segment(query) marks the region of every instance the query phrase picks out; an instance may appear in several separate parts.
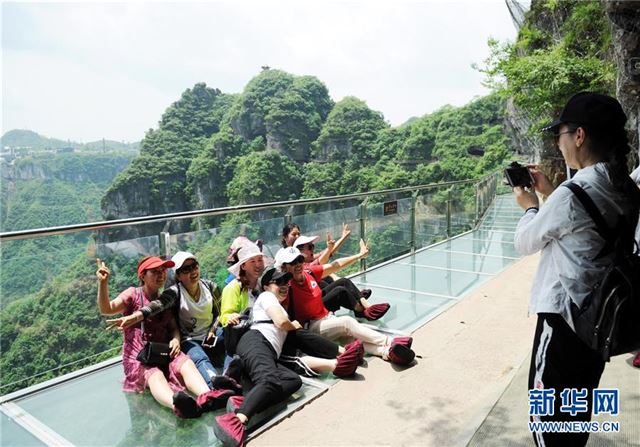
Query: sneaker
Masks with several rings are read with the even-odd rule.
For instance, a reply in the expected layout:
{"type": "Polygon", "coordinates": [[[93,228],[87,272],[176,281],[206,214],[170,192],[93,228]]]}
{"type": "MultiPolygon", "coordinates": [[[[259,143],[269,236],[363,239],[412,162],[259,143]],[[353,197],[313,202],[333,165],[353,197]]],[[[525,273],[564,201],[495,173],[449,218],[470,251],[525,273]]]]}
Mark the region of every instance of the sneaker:
{"type": "Polygon", "coordinates": [[[393,342],[390,346],[387,355],[387,359],[392,363],[399,365],[407,365],[411,363],[415,357],[415,353],[411,349],[404,345],[393,342]]]}
{"type": "Polygon", "coordinates": [[[638,352],[632,362],[633,366],[636,367],[640,368],[640,352],[638,352]]]}
{"type": "Polygon", "coordinates": [[[360,292],[360,296],[368,300],[372,293],[371,289],[361,289],[360,292]]]}
{"type": "Polygon", "coordinates": [[[231,396],[227,401],[226,407],[226,411],[230,413],[236,413],[239,409],[244,401],[244,397],[242,396],[231,396]]]}
{"type": "Polygon", "coordinates": [[[355,350],[357,353],[359,362],[361,362],[364,358],[365,351],[362,342],[359,340],[354,340],[354,341],[348,344],[344,347],[345,349],[345,353],[349,351],[355,350]]]}
{"type": "Polygon", "coordinates": [[[333,373],[337,377],[341,378],[353,376],[356,370],[359,363],[359,354],[357,349],[353,349],[349,350],[345,350],[345,352],[337,357],[337,363],[333,373]]]}
{"type": "Polygon", "coordinates": [[[319,377],[318,373],[314,371],[305,364],[300,357],[294,356],[280,355],[279,362],[299,375],[312,378],[319,377]]]}
{"type": "Polygon", "coordinates": [[[389,303],[381,303],[379,304],[374,304],[367,308],[362,311],[354,311],[355,316],[361,318],[365,318],[370,321],[377,320],[386,314],[390,307],[389,303]]]}
{"type": "Polygon", "coordinates": [[[216,438],[222,442],[225,447],[239,447],[244,446],[246,435],[244,426],[238,417],[233,413],[227,413],[216,417],[214,420],[213,428],[216,438]]]}
{"type": "Polygon", "coordinates": [[[197,418],[202,414],[202,410],[194,398],[185,392],[181,391],[173,394],[173,411],[178,417],[183,418],[197,418]]]}
{"type": "Polygon", "coordinates": [[[212,384],[214,389],[232,390],[234,393],[239,394],[242,392],[242,385],[235,380],[231,377],[224,375],[217,375],[212,378],[212,384]]]}
{"type": "Polygon", "coordinates": [[[403,336],[401,337],[396,337],[393,339],[393,343],[400,344],[405,346],[411,349],[413,340],[412,337],[408,336],[403,336]]]}
{"type": "Polygon", "coordinates": [[[213,411],[219,409],[224,408],[228,399],[235,394],[234,391],[225,389],[223,390],[219,390],[211,390],[208,392],[200,394],[197,398],[196,402],[198,406],[202,412],[209,411],[213,411]]]}

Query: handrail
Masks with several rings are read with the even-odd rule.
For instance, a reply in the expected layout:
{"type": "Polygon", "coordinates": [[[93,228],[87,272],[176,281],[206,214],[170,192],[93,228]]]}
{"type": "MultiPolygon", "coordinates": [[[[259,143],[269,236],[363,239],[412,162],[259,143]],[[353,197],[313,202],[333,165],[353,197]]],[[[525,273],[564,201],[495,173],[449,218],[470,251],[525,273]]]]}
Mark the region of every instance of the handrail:
{"type": "Polygon", "coordinates": [[[154,222],[208,216],[214,216],[232,213],[255,211],[289,206],[318,204],[336,201],[355,199],[377,195],[414,191],[461,184],[480,183],[496,174],[490,174],[482,178],[452,181],[391,189],[309,199],[302,199],[226,207],[201,210],[196,210],[148,216],[120,219],[107,221],[25,230],[6,232],[0,233],[0,242],[33,238],[31,237],[65,234],[91,230],[98,230],[154,222]]]}

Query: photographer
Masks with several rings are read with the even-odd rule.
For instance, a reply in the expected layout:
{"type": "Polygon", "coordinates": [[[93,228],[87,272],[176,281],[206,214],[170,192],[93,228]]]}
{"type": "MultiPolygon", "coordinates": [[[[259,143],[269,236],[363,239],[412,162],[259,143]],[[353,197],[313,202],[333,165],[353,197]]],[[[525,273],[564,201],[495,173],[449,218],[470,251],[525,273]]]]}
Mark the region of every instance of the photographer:
{"type": "MultiPolygon", "coordinates": [[[[541,251],[540,263],[533,282],[529,311],[538,315],[529,378],[529,390],[555,389],[553,414],[548,416],[532,416],[533,421],[589,421],[592,413],[592,389],[597,388],[605,364],[600,356],[581,341],[575,333],[571,310],[572,303],[580,307],[601,278],[612,257],[605,240],[600,236],[592,219],[572,191],[566,187],[553,188],[547,177],[536,169],[531,171],[535,191],[548,196],[546,203],[540,207],[537,195],[519,186],[514,188],[517,203],[526,210],[518,224],[514,240],[516,248],[523,256],[541,251]],[[560,393],[565,389],[587,389],[588,411],[579,412],[574,416],[560,410],[562,401],[560,393]]],[[[576,176],[562,184],[574,183],[580,186],[596,204],[610,228],[620,229],[620,234],[629,236],[636,226],[640,204],[640,191],[630,179],[626,164],[626,157],[630,150],[625,130],[626,117],[618,101],[608,96],[589,92],[581,92],[570,98],[556,121],[543,130],[552,133],[568,167],[577,170],[576,176]]],[[[567,433],[533,432],[536,445],[554,446],[585,445],[588,439],[589,433],[567,433]]]]}

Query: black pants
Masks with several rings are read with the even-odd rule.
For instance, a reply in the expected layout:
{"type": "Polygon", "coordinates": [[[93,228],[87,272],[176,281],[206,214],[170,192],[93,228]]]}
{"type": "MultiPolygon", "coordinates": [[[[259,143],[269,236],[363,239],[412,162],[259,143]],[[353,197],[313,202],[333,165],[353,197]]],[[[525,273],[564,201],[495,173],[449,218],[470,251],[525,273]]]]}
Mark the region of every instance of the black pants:
{"type": "Polygon", "coordinates": [[[242,359],[244,371],[252,381],[253,386],[244,397],[244,401],[238,411],[249,418],[271,406],[287,399],[302,386],[301,378],[294,372],[277,362],[276,352],[264,336],[258,330],[249,330],[241,338],[237,345],[236,352],[242,359]]]}
{"type": "Polygon", "coordinates": [[[339,345],[320,335],[312,332],[306,329],[300,329],[293,331],[289,331],[282,350],[282,355],[297,356],[297,349],[308,355],[326,359],[333,359],[337,357],[339,352],[339,345]]]}
{"type": "MultiPolygon", "coordinates": [[[[597,387],[604,368],[604,362],[596,352],[592,350],[583,343],[559,314],[551,314],[539,313],[533,345],[533,350],[529,374],[529,389],[555,389],[555,395],[553,415],[545,416],[531,416],[531,421],[590,421],[592,412],[592,390],[597,387]],[[578,412],[574,417],[568,412],[559,411],[562,404],[561,394],[563,389],[579,389],[587,388],[588,412],[578,412]]],[[[588,439],[589,433],[568,433],[534,432],[533,436],[537,446],[584,446],[588,439]]]]}
{"type": "Polygon", "coordinates": [[[359,289],[354,285],[352,281],[346,278],[341,278],[334,281],[322,289],[323,295],[323,302],[327,310],[334,312],[343,307],[354,311],[355,306],[360,303],[360,299],[361,297],[359,289]]]}

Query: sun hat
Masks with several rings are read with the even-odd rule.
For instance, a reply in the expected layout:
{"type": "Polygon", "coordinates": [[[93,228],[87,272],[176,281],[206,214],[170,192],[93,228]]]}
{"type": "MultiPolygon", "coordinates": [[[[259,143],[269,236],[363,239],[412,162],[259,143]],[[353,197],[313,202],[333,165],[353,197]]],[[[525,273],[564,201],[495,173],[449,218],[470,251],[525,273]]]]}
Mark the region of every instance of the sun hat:
{"type": "Polygon", "coordinates": [[[297,247],[310,243],[314,243],[314,244],[319,240],[319,236],[304,236],[302,235],[297,238],[293,244],[293,247],[297,247]]]}
{"type": "Polygon", "coordinates": [[[282,248],[276,253],[275,260],[275,265],[274,265],[277,269],[281,268],[284,263],[290,263],[298,258],[304,259],[304,257],[298,249],[294,247],[288,247],[286,248],[282,248]]]}
{"type": "Polygon", "coordinates": [[[174,263],[175,264],[173,268],[174,272],[181,268],[186,260],[191,259],[197,260],[196,256],[189,252],[183,251],[179,251],[171,259],[174,263]]]}
{"type": "Polygon", "coordinates": [[[544,127],[542,131],[550,131],[555,133],[562,124],[571,123],[588,126],[593,129],[612,131],[612,132],[624,129],[627,118],[620,104],[615,98],[605,95],[597,93],[583,91],[572,96],[567,102],[557,119],[550,124],[544,127]]]}
{"type": "Polygon", "coordinates": [[[151,256],[143,259],[139,263],[137,269],[138,276],[142,274],[146,270],[153,269],[162,266],[169,268],[174,266],[174,262],[171,260],[164,260],[159,257],[155,256],[151,256]]]}
{"type": "Polygon", "coordinates": [[[292,278],[291,274],[287,272],[283,272],[278,269],[274,267],[269,267],[264,271],[259,280],[258,285],[261,291],[265,286],[271,282],[280,280],[284,281],[288,281],[292,278]]]}
{"type": "Polygon", "coordinates": [[[261,251],[257,245],[253,243],[250,243],[242,247],[241,247],[237,253],[238,258],[238,262],[231,266],[227,270],[236,277],[238,277],[240,272],[240,267],[248,260],[255,257],[263,256],[265,263],[269,260],[261,251]]]}

